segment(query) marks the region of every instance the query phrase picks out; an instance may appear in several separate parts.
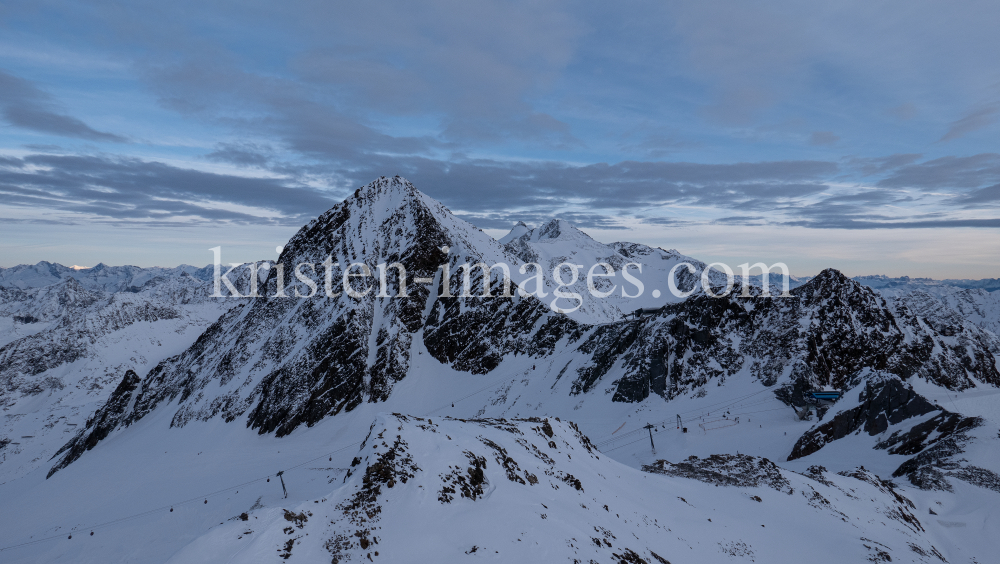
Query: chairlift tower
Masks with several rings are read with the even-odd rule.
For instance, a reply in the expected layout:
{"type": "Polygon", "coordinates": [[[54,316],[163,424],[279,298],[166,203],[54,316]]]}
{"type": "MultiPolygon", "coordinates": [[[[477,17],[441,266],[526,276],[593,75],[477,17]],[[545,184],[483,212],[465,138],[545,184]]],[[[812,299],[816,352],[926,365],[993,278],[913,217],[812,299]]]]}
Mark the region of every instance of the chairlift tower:
{"type": "Polygon", "coordinates": [[[283,480],[283,470],[277,473],[276,476],[279,477],[282,487],[284,494],[284,498],[287,498],[287,490],[285,486],[285,484],[283,480]]]}
{"type": "Polygon", "coordinates": [[[653,454],[655,454],[655,445],[653,441],[652,433],[652,429],[656,426],[648,423],[644,428],[648,430],[650,438],[652,450],[653,454]]]}

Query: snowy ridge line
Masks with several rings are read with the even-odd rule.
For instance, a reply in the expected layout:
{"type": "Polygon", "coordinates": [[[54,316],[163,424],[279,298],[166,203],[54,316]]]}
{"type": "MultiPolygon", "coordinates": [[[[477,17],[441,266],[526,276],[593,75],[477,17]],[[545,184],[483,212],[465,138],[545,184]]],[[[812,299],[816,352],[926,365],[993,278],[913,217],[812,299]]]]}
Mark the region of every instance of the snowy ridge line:
{"type": "MultiPolygon", "coordinates": [[[[705,406],[679,413],[679,415],[686,415],[695,412],[705,412],[707,408],[711,408],[721,404],[725,404],[721,409],[725,409],[749,398],[760,394],[769,391],[769,387],[764,389],[732,400],[726,400],[705,406]]],[[[622,439],[645,429],[641,427],[627,432],[617,437],[608,436],[608,438],[593,442],[594,446],[600,449],[602,446],[606,446],[614,442],[622,439]]],[[[653,423],[655,425],[665,424],[671,419],[667,418],[653,423]]]]}
{"type": "MultiPolygon", "coordinates": [[[[203,495],[196,496],[176,503],[166,504],[162,506],[88,527],[76,527],[76,530],[95,530],[122,522],[143,517],[175,507],[179,507],[188,504],[213,497],[229,491],[268,479],[277,474],[269,474],[264,476],[203,495]]],[[[331,456],[344,450],[361,445],[365,440],[361,440],[346,445],[284,469],[283,471],[292,471],[322,458],[331,456]]],[[[62,538],[63,533],[60,534],[33,540],[0,548],[0,552],[55,539],[62,538]]],[[[497,387],[511,377],[506,375],[486,386],[461,398],[454,400],[455,403],[462,401],[489,389],[497,387]]],[[[446,404],[429,412],[425,416],[433,415],[439,411],[446,408],[449,404],[446,404]]]]}

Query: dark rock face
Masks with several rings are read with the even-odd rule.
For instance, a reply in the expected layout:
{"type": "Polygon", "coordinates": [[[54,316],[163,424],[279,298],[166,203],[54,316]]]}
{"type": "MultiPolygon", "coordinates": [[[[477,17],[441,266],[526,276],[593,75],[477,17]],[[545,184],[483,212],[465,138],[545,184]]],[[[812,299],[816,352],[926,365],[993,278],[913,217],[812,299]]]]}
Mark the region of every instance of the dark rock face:
{"type": "Polygon", "coordinates": [[[890,424],[894,425],[912,417],[923,415],[940,409],[915,392],[897,378],[890,378],[875,384],[868,384],[860,399],[862,404],[852,409],[841,412],[830,421],[805,433],[795,444],[787,460],[794,460],[816,452],[828,443],[846,436],[861,429],[873,437],[887,430],[890,424]]]}
{"type": "Polygon", "coordinates": [[[968,432],[983,425],[984,421],[977,417],[966,417],[959,414],[944,411],[937,416],[912,428],[908,432],[901,434],[895,433],[875,448],[888,448],[891,454],[916,454],[893,472],[894,477],[905,477],[914,485],[922,489],[954,491],[947,478],[957,478],[978,486],[1000,492],[1000,476],[989,470],[967,464],[967,460],[959,457],[973,439],[968,432]]]}
{"type": "Polygon", "coordinates": [[[904,433],[897,431],[885,440],[879,442],[875,448],[880,449],[888,449],[889,454],[914,455],[933,445],[942,439],[981,426],[982,420],[976,417],[965,417],[960,414],[941,410],[939,414],[928,420],[914,426],[904,433]]]}
{"type": "Polygon", "coordinates": [[[76,438],[65,445],[54,455],[53,459],[66,452],[61,461],[50,470],[47,476],[48,478],[71,461],[78,458],[86,451],[91,449],[110,434],[117,427],[118,419],[118,414],[124,411],[133,397],[141,386],[141,378],[132,370],[128,370],[104,406],[97,411],[87,422],[86,428],[78,432],[76,438]]]}
{"type": "Polygon", "coordinates": [[[791,493],[791,484],[782,474],[781,469],[768,459],[753,456],[724,454],[722,455],[712,455],[704,459],[693,456],[685,461],[674,463],[664,460],[659,460],[652,464],[643,466],[642,470],[646,472],[689,478],[716,485],[742,487],[768,487],[786,493],[791,493]]]}

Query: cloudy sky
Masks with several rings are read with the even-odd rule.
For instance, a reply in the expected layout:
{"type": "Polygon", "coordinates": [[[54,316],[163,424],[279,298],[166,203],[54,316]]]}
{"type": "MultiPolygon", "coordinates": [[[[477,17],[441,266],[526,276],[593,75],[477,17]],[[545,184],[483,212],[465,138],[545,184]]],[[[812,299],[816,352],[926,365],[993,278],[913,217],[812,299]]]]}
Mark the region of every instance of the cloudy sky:
{"type": "Polygon", "coordinates": [[[297,228],[376,176],[401,174],[461,216],[497,236],[519,219],[535,225],[551,217],[563,217],[604,242],[630,240],[679,250],[703,260],[787,262],[795,274],[811,274],[831,265],[848,273],[980,278],[1000,275],[1000,2],[844,1],[825,3],[727,1],[590,2],[504,1],[341,2],[288,0],[284,2],[80,2],[6,0],[0,7],[0,267],[46,260],[70,264],[202,265],[211,261],[210,247],[222,245],[226,262],[268,258],[297,228]]]}

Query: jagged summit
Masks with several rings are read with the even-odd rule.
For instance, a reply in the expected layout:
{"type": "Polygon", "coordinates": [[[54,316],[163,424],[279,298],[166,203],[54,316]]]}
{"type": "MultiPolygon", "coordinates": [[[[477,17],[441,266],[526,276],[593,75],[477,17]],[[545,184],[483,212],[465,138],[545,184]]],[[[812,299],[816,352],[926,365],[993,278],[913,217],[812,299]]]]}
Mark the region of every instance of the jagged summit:
{"type": "Polygon", "coordinates": [[[852,283],[858,287],[862,287],[863,285],[851,279],[835,268],[826,268],[802,286],[808,285],[817,290],[828,288],[832,286],[838,286],[852,283]]]}
{"type": "Polygon", "coordinates": [[[839,311],[844,311],[842,306],[848,305],[855,314],[836,321],[844,324],[840,327],[852,327],[854,331],[866,332],[875,327],[886,333],[895,322],[885,298],[870,288],[846,276],[838,270],[829,267],[807,282],[790,292],[802,299],[805,306],[819,308],[816,317],[819,323],[832,324],[839,311]]]}
{"type": "Polygon", "coordinates": [[[474,226],[455,217],[446,207],[419,191],[407,179],[398,176],[390,178],[383,177],[356,190],[353,195],[321,215],[298,231],[285,246],[278,261],[292,265],[304,262],[321,263],[329,254],[342,264],[363,261],[373,268],[381,262],[403,261],[409,273],[414,268],[417,277],[431,276],[446,257],[439,249],[445,246],[449,247],[450,255],[458,257],[509,259],[500,245],[474,226]]]}
{"type": "Polygon", "coordinates": [[[565,220],[555,218],[534,229],[527,229],[515,238],[510,238],[514,231],[501,240],[509,251],[526,262],[545,262],[555,258],[574,258],[585,252],[588,259],[595,259],[602,255],[608,256],[616,252],[613,248],[597,241],[565,220]]]}

